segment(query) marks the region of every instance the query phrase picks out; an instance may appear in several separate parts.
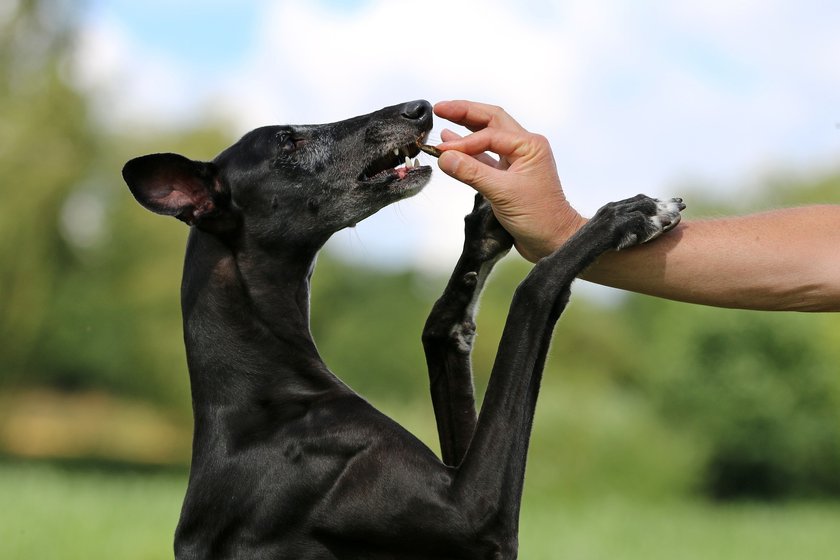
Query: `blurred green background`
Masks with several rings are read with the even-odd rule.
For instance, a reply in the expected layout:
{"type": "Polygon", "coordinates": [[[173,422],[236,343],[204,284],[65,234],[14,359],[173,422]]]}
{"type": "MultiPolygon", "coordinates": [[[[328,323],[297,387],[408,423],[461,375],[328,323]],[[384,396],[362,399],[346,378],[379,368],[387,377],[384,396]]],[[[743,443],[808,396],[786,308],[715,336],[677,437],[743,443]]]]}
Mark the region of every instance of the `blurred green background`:
{"type": "MultiPolygon", "coordinates": [[[[167,558],[186,480],[191,428],[189,390],[182,345],[178,293],[186,227],[139,209],[120,180],[119,169],[127,158],[163,148],[207,159],[233,140],[223,123],[211,122],[175,133],[144,129],[114,133],[91,119],[91,100],[68,84],[62,54],[73,39],[72,18],[46,17],[36,1],[28,1],[0,23],[0,365],[0,558],[167,558]]],[[[534,430],[522,517],[522,558],[826,558],[836,554],[840,538],[840,319],[835,315],[777,314],[711,309],[636,296],[600,301],[593,291],[579,290],[556,331],[534,430]]],[[[424,319],[446,278],[426,272],[359,267],[324,253],[313,282],[313,332],[327,363],[347,382],[435,448],[436,444],[419,337],[424,319]]],[[[840,202],[840,171],[767,173],[761,191],[734,204],[704,196],[703,184],[678,191],[690,201],[689,218],[811,202],[840,202]]],[[[480,388],[485,385],[512,291],[529,268],[519,257],[508,257],[498,268],[481,305],[475,363],[480,388]]]]}

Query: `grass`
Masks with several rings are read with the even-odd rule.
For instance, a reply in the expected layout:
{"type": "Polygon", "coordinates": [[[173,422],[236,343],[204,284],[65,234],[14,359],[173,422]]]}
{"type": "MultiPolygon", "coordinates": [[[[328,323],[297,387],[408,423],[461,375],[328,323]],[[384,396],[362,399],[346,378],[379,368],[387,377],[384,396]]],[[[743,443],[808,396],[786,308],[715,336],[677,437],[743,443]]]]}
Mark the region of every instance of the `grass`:
{"type": "Polygon", "coordinates": [[[160,474],[68,469],[36,464],[0,465],[0,546],[0,558],[11,560],[91,560],[98,559],[147,560],[172,558],[172,536],[178,517],[186,479],[186,474],[160,474]]]}
{"type": "MultiPolygon", "coordinates": [[[[750,504],[724,507],[687,501],[652,503],[622,498],[576,499],[574,503],[564,503],[545,495],[526,497],[521,522],[521,558],[547,560],[558,558],[577,560],[735,559],[830,558],[840,546],[840,503],[797,503],[784,505],[750,504]]],[[[149,560],[172,558],[172,538],[186,481],[185,473],[137,472],[58,467],[37,463],[0,465],[0,558],[11,560],[26,559],[94,560],[98,559],[149,560]]]]}
{"type": "Polygon", "coordinates": [[[614,499],[583,503],[565,507],[532,505],[523,509],[520,536],[520,557],[526,559],[605,560],[657,559],[700,560],[716,559],[763,560],[801,558],[831,558],[840,544],[840,504],[789,504],[784,506],[761,504],[718,506],[687,501],[653,504],[614,499]]]}

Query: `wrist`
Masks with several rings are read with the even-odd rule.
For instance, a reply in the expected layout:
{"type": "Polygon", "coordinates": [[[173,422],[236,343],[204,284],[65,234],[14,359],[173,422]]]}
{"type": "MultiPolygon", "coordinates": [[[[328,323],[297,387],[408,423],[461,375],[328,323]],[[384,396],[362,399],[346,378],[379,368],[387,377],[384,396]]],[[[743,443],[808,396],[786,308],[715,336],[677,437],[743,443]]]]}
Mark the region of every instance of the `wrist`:
{"type": "Polygon", "coordinates": [[[569,207],[568,210],[557,219],[552,234],[547,241],[547,250],[546,255],[554,252],[568,240],[573,235],[588,222],[588,219],[583,217],[573,208],[569,207]]]}
{"type": "Polygon", "coordinates": [[[568,209],[560,215],[553,221],[553,225],[544,237],[534,240],[526,245],[517,244],[517,249],[523,257],[534,263],[556,251],[561,246],[584,225],[589,221],[572,208],[568,206],[568,209]]]}

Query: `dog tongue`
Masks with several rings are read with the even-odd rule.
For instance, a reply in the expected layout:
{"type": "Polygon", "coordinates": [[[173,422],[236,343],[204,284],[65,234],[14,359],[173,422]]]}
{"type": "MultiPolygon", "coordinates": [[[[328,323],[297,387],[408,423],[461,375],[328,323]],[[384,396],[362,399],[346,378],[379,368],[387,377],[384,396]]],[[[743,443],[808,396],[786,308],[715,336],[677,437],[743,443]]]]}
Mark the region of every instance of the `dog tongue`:
{"type": "Polygon", "coordinates": [[[398,179],[400,180],[404,179],[407,175],[409,171],[406,167],[399,167],[394,170],[396,174],[398,179]]]}

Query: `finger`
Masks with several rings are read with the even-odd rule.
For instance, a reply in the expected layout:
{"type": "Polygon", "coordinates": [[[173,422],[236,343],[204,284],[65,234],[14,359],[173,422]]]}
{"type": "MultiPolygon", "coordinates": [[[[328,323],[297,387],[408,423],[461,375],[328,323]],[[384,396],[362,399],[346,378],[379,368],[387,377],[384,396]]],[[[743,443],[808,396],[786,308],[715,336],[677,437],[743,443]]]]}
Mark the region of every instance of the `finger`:
{"type": "Polygon", "coordinates": [[[462,136],[448,129],[443,129],[441,132],[441,138],[444,142],[453,141],[462,138],[462,136]]]}
{"type": "Polygon", "coordinates": [[[456,151],[449,151],[442,154],[438,161],[439,168],[448,175],[472,187],[484,195],[492,203],[503,189],[498,186],[502,185],[504,172],[498,170],[493,166],[485,164],[475,158],[456,151]]]}
{"type": "Polygon", "coordinates": [[[500,107],[492,105],[462,100],[455,101],[444,101],[437,103],[434,107],[435,115],[463,126],[474,132],[489,127],[513,131],[525,131],[523,127],[500,107]]]}
{"type": "MultiPolygon", "coordinates": [[[[483,153],[474,155],[475,158],[486,165],[494,167],[499,167],[499,161],[498,161],[486,153],[483,153]]],[[[441,137],[444,142],[457,140],[463,138],[461,135],[447,129],[441,131],[441,137]]],[[[508,164],[504,169],[507,169],[508,164]]]]}
{"type": "Polygon", "coordinates": [[[531,136],[527,133],[513,133],[495,129],[487,128],[461,138],[443,142],[438,147],[441,151],[454,150],[471,155],[477,155],[487,151],[492,152],[512,163],[524,156],[532,149],[529,141],[531,136]]]}

